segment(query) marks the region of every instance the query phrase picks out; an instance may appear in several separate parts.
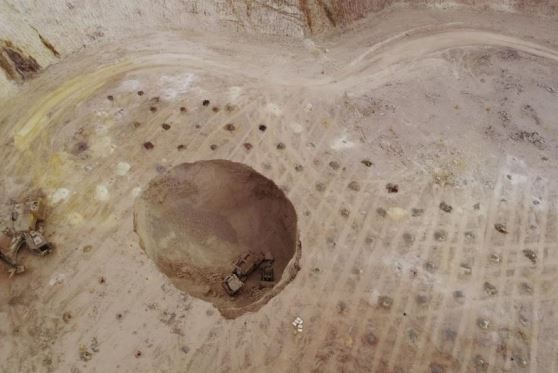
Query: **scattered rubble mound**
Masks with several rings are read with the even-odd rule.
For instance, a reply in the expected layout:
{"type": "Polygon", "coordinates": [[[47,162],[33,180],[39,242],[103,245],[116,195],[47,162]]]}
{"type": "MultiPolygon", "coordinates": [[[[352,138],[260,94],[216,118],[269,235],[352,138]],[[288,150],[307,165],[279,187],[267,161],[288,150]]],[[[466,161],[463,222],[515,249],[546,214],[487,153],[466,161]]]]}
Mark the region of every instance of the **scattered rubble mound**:
{"type": "Polygon", "coordinates": [[[296,275],[301,248],[297,244],[297,221],[295,209],[281,190],[270,180],[245,165],[223,160],[212,160],[180,164],[165,174],[154,178],[137,201],[135,207],[135,229],[140,238],[141,245],[147,254],[178,288],[193,296],[213,303],[225,317],[235,317],[249,310],[257,310],[284,287],[296,275]],[[245,285],[237,295],[231,296],[226,293],[222,283],[223,279],[233,271],[235,262],[248,252],[269,252],[274,258],[275,283],[271,286],[263,285],[259,271],[254,272],[246,281],[245,285]]]}

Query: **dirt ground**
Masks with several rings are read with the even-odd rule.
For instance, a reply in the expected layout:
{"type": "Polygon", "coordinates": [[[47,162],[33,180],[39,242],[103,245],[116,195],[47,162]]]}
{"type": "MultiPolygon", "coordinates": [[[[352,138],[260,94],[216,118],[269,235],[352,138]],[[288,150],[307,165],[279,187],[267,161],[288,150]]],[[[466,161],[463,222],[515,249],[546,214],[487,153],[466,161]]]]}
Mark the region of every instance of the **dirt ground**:
{"type": "Polygon", "coordinates": [[[0,275],[0,371],[10,372],[468,372],[558,372],[558,221],[557,217],[558,97],[558,25],[555,20],[501,12],[397,7],[380,12],[329,36],[295,40],[281,37],[173,31],[150,33],[105,45],[100,43],[73,54],[18,87],[16,95],[0,103],[1,166],[0,193],[3,203],[37,187],[48,196],[47,236],[57,247],[49,257],[22,256],[28,272],[9,280],[6,271],[0,275]],[[176,288],[141,248],[133,223],[134,203],[153,178],[182,163],[221,158],[244,163],[279,185],[296,209],[301,245],[300,270],[291,283],[257,311],[227,320],[210,304],[176,288]],[[304,320],[304,331],[298,334],[291,324],[297,316],[304,320]]]}

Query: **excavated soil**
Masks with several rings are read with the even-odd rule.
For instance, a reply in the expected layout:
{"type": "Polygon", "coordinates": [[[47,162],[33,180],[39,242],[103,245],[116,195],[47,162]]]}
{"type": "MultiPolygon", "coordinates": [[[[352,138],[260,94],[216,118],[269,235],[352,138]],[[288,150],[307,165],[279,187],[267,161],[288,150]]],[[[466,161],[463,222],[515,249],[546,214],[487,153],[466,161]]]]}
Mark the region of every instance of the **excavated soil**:
{"type": "Polygon", "coordinates": [[[282,277],[283,272],[289,264],[294,268],[298,259],[294,259],[297,243],[296,213],[292,204],[274,183],[249,167],[239,163],[223,160],[213,160],[180,164],[164,174],[153,179],[136,203],[135,212],[135,229],[147,254],[178,288],[198,298],[211,302],[226,316],[234,317],[248,310],[258,309],[282,288],[293,276],[292,271],[282,277]],[[276,280],[280,280],[276,288],[260,285],[259,270],[250,275],[245,286],[238,295],[232,297],[225,293],[221,283],[224,277],[231,273],[236,259],[250,251],[270,252],[274,258],[273,266],[276,280]]]}

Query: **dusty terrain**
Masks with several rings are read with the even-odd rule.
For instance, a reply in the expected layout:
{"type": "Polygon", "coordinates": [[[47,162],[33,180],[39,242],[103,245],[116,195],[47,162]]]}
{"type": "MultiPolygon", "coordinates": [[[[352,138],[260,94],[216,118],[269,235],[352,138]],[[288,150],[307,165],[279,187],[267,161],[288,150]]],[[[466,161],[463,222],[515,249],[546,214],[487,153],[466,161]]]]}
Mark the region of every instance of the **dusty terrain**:
{"type": "MultiPolygon", "coordinates": [[[[339,372],[558,372],[558,221],[557,217],[558,97],[558,22],[538,13],[555,9],[549,1],[524,13],[445,7],[389,7],[326,33],[310,36],[308,26],[276,26],[268,36],[259,32],[268,18],[236,32],[216,32],[227,27],[189,28],[135,26],[132,22],[103,30],[104,35],[86,44],[74,23],[47,38],[63,58],[55,57],[50,49],[34,55],[42,69],[27,79],[15,69],[13,80],[3,76],[0,106],[1,166],[0,195],[3,203],[38,188],[48,197],[47,235],[57,249],[46,259],[23,254],[27,272],[9,280],[6,271],[0,274],[0,371],[29,372],[339,372]],[[212,304],[180,291],[142,249],[133,224],[134,204],[151,180],[181,163],[221,158],[246,164],[280,186],[296,209],[301,246],[300,270],[292,282],[257,311],[225,319],[212,304]],[[298,316],[304,320],[304,331],[297,334],[290,323],[298,316]],[[58,37],[67,41],[67,50],[56,41],[58,37]]],[[[40,11],[29,6],[28,20],[40,20],[40,11]]],[[[29,40],[23,27],[20,40],[29,40]]],[[[54,21],[51,30],[63,29],[54,21]]]]}

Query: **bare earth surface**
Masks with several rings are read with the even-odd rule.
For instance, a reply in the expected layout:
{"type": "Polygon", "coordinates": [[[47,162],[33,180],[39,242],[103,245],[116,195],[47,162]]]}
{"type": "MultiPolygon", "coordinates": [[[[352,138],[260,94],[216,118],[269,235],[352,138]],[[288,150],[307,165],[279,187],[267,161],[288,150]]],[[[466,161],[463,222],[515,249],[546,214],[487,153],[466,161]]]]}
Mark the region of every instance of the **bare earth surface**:
{"type": "Polygon", "coordinates": [[[558,154],[558,24],[552,20],[505,13],[396,8],[361,20],[343,32],[314,40],[188,32],[157,32],[83,50],[54,65],[20,87],[17,95],[0,103],[1,166],[0,193],[3,204],[36,187],[48,196],[47,236],[57,247],[49,257],[22,256],[28,272],[9,280],[5,271],[0,276],[0,371],[5,372],[470,372],[558,372],[558,191],[556,161],[558,154]],[[231,320],[223,318],[213,305],[177,289],[142,250],[133,225],[134,202],[152,179],[180,163],[222,158],[246,164],[281,186],[296,209],[302,252],[298,276],[262,308],[231,320]],[[290,323],[298,316],[304,320],[304,331],[297,334],[290,323]],[[398,193],[389,193],[387,183],[397,184],[398,193]]]}

